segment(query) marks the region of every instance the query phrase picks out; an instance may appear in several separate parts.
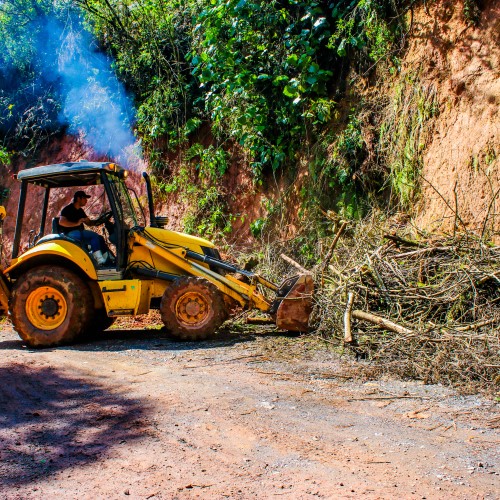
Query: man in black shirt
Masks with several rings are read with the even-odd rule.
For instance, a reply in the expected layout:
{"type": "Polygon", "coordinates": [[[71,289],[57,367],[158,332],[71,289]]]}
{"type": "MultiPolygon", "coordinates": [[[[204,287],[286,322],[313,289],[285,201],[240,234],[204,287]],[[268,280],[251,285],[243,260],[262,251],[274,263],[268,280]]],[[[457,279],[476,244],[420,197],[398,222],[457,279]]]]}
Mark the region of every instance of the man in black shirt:
{"type": "Polygon", "coordinates": [[[92,231],[84,229],[84,224],[88,226],[95,226],[99,223],[88,218],[83,208],[86,204],[90,196],[83,191],[77,191],[74,195],[73,202],[65,207],[61,212],[59,222],[62,232],[73,239],[81,241],[85,244],[90,245],[94,257],[99,265],[104,264],[108,257],[102,254],[106,252],[106,244],[103,237],[92,231]]]}

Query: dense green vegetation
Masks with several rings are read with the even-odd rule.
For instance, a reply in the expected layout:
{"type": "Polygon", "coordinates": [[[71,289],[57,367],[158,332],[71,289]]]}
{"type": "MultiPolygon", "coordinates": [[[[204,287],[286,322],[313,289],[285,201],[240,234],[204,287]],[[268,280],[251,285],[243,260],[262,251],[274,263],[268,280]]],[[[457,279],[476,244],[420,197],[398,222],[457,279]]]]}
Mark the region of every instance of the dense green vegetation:
{"type": "Polygon", "coordinates": [[[219,145],[235,140],[245,149],[257,179],[264,172],[295,164],[297,154],[307,141],[312,141],[331,120],[337,103],[345,91],[345,79],[352,65],[363,67],[392,56],[403,34],[408,0],[369,0],[326,2],[306,0],[266,1],[248,1],[244,0],[179,2],[168,0],[111,3],[105,0],[86,0],[81,4],[96,34],[114,55],[119,73],[135,93],[138,109],[138,128],[144,141],[154,148],[155,140],[167,138],[170,149],[178,146],[204,123],[209,123],[219,145]]]}
{"type": "MultiPolygon", "coordinates": [[[[0,2],[0,139],[0,161],[5,162],[8,158],[7,150],[15,149],[26,154],[33,153],[37,148],[57,127],[57,117],[59,106],[56,89],[57,83],[45,78],[42,67],[46,62],[46,58],[38,54],[37,48],[46,37],[47,21],[58,14],[59,9],[48,2],[29,1],[9,2],[0,2]]],[[[53,61],[56,48],[48,43],[44,53],[51,52],[53,61]]]]}
{"type": "MultiPolygon", "coordinates": [[[[414,0],[149,0],[78,0],[71,4],[63,0],[3,0],[0,4],[0,135],[3,140],[0,161],[5,161],[5,149],[33,153],[41,142],[70,124],[61,119],[61,99],[65,90],[56,70],[71,35],[84,29],[95,34],[101,48],[113,57],[115,71],[135,99],[136,129],[157,180],[159,193],[182,192],[196,208],[186,221],[190,230],[201,232],[227,228],[229,223],[218,181],[226,172],[231,161],[227,152],[236,146],[251,169],[256,183],[270,175],[292,176],[300,158],[308,158],[311,180],[303,199],[352,217],[360,215],[367,193],[379,193],[392,182],[384,174],[368,172],[364,162],[369,154],[362,136],[365,103],[354,85],[359,78],[371,78],[379,67],[397,73],[399,57],[404,46],[414,0]],[[182,166],[173,172],[166,166],[167,155],[175,153],[182,166]],[[46,36],[58,25],[62,35],[56,40],[46,36]]],[[[411,187],[414,180],[407,163],[398,169],[388,169],[411,187]]],[[[394,199],[407,203],[412,195],[402,190],[394,199]]],[[[466,1],[466,14],[477,10],[478,2],[466,1]]],[[[381,147],[387,152],[387,147],[382,129],[381,147]]]]}

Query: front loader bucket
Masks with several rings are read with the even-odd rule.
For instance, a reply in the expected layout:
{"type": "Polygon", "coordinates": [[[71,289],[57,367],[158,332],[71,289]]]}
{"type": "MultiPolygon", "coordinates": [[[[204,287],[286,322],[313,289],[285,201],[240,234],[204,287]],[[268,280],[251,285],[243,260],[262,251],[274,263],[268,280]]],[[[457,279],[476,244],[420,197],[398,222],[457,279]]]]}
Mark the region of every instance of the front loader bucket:
{"type": "Polygon", "coordinates": [[[276,324],[278,328],[293,331],[300,331],[304,332],[308,331],[308,323],[309,317],[312,311],[312,303],[314,287],[313,279],[311,274],[301,274],[285,281],[278,291],[278,295],[277,300],[280,300],[276,315],[276,324]],[[285,292],[283,295],[279,292],[285,292]]]}

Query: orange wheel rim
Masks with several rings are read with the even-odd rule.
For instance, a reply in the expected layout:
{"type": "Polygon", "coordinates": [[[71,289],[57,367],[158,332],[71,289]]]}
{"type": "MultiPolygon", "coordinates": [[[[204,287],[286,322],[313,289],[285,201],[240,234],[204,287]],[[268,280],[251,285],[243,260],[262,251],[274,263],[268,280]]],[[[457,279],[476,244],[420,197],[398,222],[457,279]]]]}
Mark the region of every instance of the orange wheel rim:
{"type": "Polygon", "coordinates": [[[187,325],[195,325],[203,322],[208,317],[210,308],[209,309],[209,304],[205,297],[200,293],[196,292],[187,292],[180,297],[176,304],[175,312],[178,319],[187,325]]]}
{"type": "Polygon", "coordinates": [[[53,330],[63,323],[67,314],[67,305],[66,300],[61,292],[55,288],[48,286],[38,288],[29,294],[26,301],[25,306],[27,317],[34,327],[43,330],[53,330]]]}

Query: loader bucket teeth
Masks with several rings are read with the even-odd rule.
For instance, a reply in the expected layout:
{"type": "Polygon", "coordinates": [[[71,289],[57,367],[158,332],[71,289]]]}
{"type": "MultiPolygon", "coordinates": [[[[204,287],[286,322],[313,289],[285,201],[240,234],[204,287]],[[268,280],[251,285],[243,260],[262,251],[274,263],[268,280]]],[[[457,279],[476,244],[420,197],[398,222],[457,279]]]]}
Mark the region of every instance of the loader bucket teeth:
{"type": "Polygon", "coordinates": [[[276,315],[276,324],[278,328],[293,331],[297,331],[308,332],[308,323],[309,317],[312,311],[312,302],[314,287],[312,276],[309,274],[300,274],[296,279],[295,283],[290,287],[288,292],[280,301],[276,315]]]}

